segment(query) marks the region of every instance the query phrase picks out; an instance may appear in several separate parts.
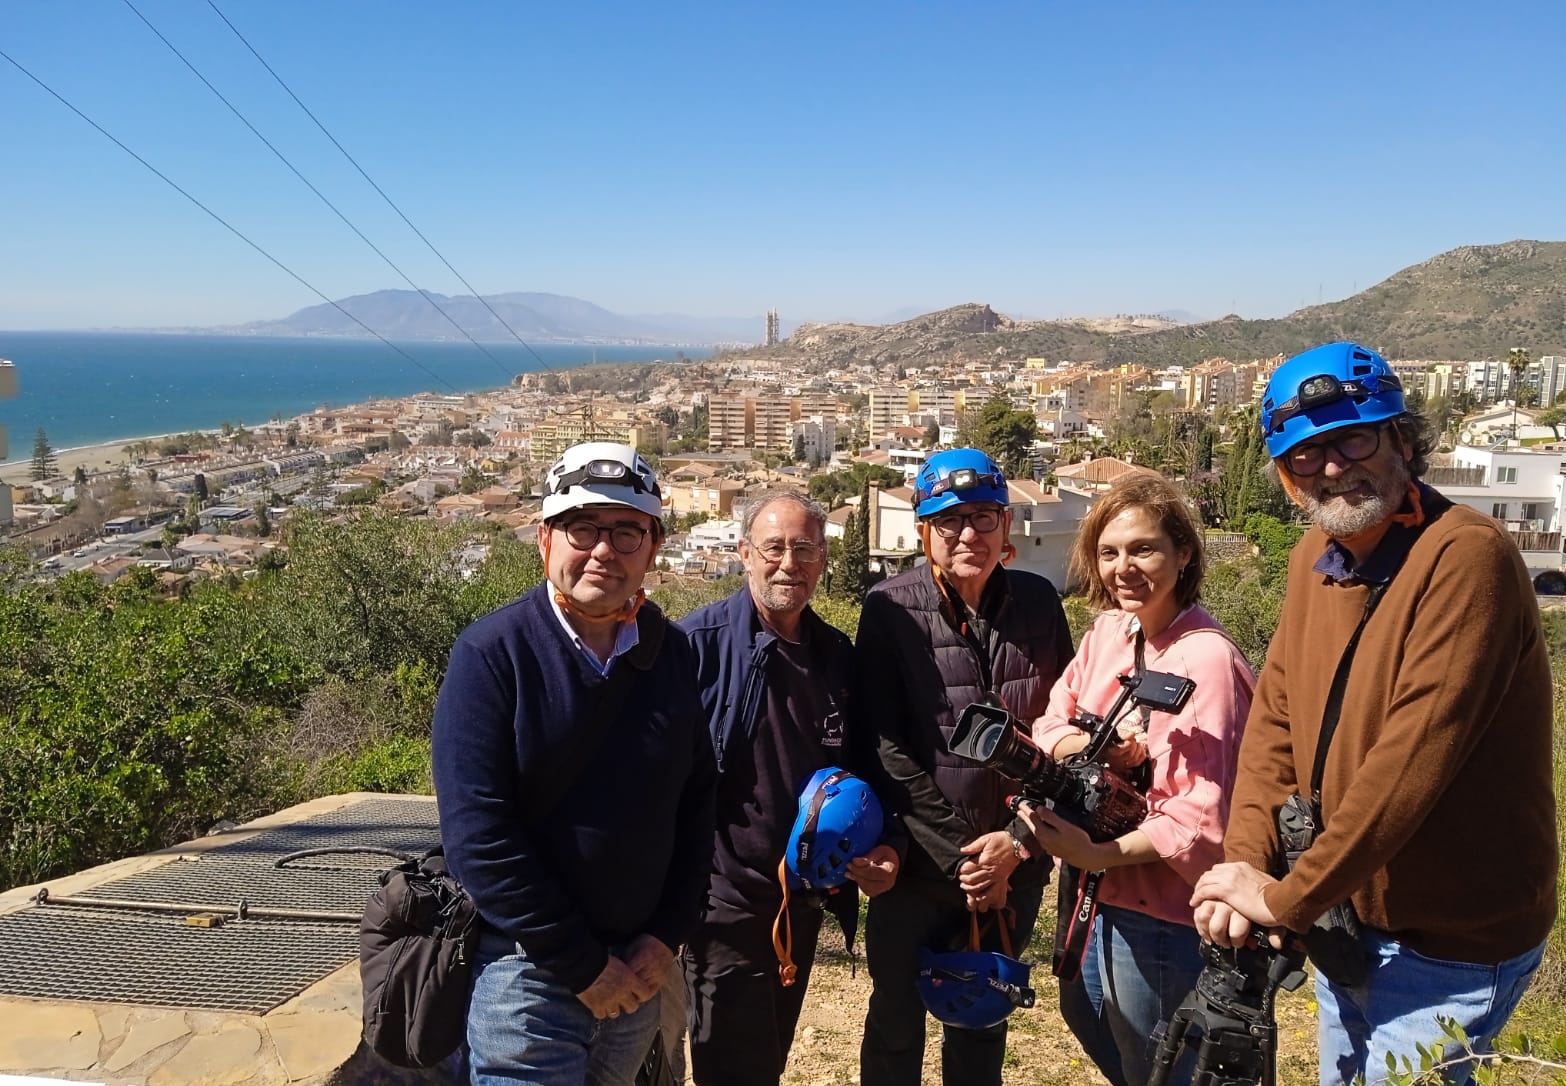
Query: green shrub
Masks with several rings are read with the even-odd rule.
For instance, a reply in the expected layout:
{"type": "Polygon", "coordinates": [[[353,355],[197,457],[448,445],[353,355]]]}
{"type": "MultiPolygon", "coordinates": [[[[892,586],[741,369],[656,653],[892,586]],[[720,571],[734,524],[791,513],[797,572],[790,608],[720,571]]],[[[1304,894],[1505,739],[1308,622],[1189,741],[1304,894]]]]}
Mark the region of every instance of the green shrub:
{"type": "Polygon", "coordinates": [[[433,794],[430,739],[404,735],[398,735],[347,755],[334,758],[319,779],[324,794],[359,791],[394,793],[433,794]]]}

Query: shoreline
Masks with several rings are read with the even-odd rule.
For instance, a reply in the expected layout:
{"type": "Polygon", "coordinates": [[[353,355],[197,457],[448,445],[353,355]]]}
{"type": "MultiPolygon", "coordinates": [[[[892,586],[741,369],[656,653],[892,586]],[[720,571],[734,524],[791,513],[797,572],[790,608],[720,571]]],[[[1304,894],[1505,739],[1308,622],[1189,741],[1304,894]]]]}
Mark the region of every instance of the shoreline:
{"type": "MultiPolygon", "coordinates": [[[[91,445],[76,446],[54,450],[58,473],[69,478],[79,466],[91,473],[114,469],[132,462],[132,457],[123,451],[124,447],[142,441],[155,441],[179,435],[175,432],[120,439],[91,445]]],[[[31,453],[26,456],[0,462],[0,481],[13,484],[30,482],[31,453]]],[[[219,430],[203,430],[194,432],[219,434],[219,430]]]]}

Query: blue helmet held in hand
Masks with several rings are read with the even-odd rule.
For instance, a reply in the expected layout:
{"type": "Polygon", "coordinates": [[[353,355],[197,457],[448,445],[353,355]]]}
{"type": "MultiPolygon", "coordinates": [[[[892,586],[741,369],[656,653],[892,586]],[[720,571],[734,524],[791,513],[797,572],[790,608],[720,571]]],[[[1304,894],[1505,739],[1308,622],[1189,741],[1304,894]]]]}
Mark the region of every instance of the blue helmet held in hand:
{"type": "Polygon", "coordinates": [[[933,1017],[945,1024],[964,1029],[986,1029],[1002,1023],[1016,1008],[1034,1006],[1034,992],[1028,985],[1031,966],[1003,953],[978,950],[939,952],[921,949],[919,970],[916,983],[922,1001],[933,1017]]]}
{"type": "Polygon", "coordinates": [[[801,793],[798,814],[788,841],[784,861],[790,890],[820,891],[839,887],[848,880],[847,869],[851,860],[864,855],[879,842],[883,827],[883,811],[877,798],[864,781],[845,770],[830,766],[814,773],[801,793]]]}
{"type": "Polygon", "coordinates": [[[1009,504],[1009,494],[1004,474],[992,458],[981,450],[972,448],[960,448],[936,452],[926,459],[916,476],[914,497],[916,518],[923,519],[963,503],[995,503],[1004,507],[1009,504]]]}
{"type": "Polygon", "coordinates": [[[1264,395],[1260,419],[1269,456],[1280,457],[1300,442],[1335,429],[1383,422],[1407,413],[1401,383],[1381,354],[1351,342],[1335,342],[1308,350],[1284,362],[1271,376],[1264,395]]]}

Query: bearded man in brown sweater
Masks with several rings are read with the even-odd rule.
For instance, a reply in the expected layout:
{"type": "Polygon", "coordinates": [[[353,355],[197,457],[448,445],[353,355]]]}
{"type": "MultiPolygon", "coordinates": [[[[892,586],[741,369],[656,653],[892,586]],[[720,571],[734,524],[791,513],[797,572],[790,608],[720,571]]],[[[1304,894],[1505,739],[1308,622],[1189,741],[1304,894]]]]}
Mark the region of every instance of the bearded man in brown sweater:
{"type": "MultiPolygon", "coordinates": [[[[1219,945],[1239,945],[1255,925],[1304,933],[1334,906],[1349,905],[1359,924],[1335,961],[1316,952],[1322,1084],[1380,1079],[1388,1055],[1419,1061],[1416,1046],[1442,1040],[1438,1016],[1457,1020],[1477,1052],[1488,1049],[1536,971],[1556,913],[1557,847],[1551,769],[1551,676],[1532,586],[1518,550],[1495,519],[1449,501],[1420,481],[1433,443],[1427,424],[1406,409],[1398,379],[1380,355],[1352,343],[1334,343],[1308,351],[1280,365],[1267,386],[1260,418],[1279,481],[1314,524],[1291,554],[1284,607],[1242,740],[1223,863],[1201,876],[1192,899],[1199,931],[1219,945]],[[1313,813],[1316,838],[1285,875],[1278,812],[1297,793],[1313,813]]],[[[1472,1067],[1453,1046],[1446,1079],[1461,1083],[1472,1067]]]]}

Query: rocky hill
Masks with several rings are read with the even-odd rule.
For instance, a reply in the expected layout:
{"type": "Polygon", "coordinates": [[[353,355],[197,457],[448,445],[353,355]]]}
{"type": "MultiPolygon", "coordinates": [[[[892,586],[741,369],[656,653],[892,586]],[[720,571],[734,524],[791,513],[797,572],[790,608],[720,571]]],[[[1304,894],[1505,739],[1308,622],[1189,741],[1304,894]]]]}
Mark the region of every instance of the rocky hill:
{"type": "Polygon", "coordinates": [[[1335,339],[1355,339],[1396,358],[1465,359],[1500,356],[1511,346],[1526,346],[1535,356],[1566,353],[1566,242],[1515,241],[1497,245],[1461,247],[1404,270],[1343,301],[1305,308],[1278,320],[1244,320],[1235,316],[1188,325],[1139,320],[1108,325],[1099,321],[1014,321],[982,304],[963,305],[887,326],[803,325],[775,348],[746,350],[747,355],[787,359],[812,368],[867,364],[923,365],[963,360],[1034,357],[1106,363],[1190,364],[1215,356],[1243,359],[1293,353],[1335,339]]]}

